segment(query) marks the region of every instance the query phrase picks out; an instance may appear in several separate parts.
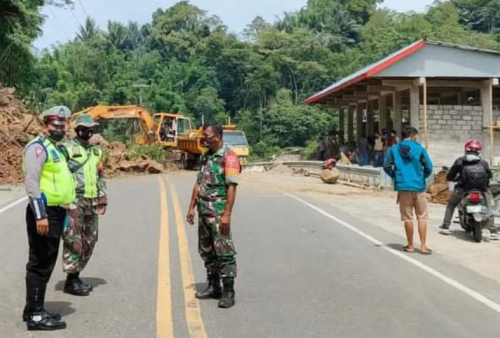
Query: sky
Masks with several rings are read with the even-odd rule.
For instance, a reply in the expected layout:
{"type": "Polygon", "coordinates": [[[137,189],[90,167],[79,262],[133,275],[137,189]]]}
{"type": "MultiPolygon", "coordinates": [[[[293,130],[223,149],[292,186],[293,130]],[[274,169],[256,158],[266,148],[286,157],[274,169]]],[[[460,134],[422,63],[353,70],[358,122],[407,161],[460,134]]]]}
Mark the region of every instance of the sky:
{"type": "MultiPolygon", "coordinates": [[[[74,0],[74,9],[63,9],[51,6],[43,8],[43,12],[46,16],[46,21],[42,29],[43,33],[41,37],[36,40],[34,46],[38,49],[48,48],[59,43],[63,43],[74,38],[79,26],[83,24],[87,15],[95,19],[100,28],[106,28],[108,20],[123,22],[135,21],[143,24],[151,21],[152,13],[159,8],[167,8],[179,1],[172,0],[74,0]]],[[[206,11],[211,15],[218,15],[228,27],[230,31],[240,33],[255,17],[259,15],[272,22],[277,17],[281,17],[284,12],[295,11],[306,5],[307,0],[190,0],[191,3],[206,11]]],[[[434,2],[434,0],[385,0],[381,6],[400,11],[414,11],[421,12],[434,2]]]]}

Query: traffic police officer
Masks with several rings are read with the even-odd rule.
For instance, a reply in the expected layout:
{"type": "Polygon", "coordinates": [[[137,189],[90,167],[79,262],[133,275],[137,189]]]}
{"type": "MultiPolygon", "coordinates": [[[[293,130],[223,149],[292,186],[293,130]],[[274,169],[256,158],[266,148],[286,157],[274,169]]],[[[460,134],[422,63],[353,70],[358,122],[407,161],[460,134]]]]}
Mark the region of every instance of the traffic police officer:
{"type": "Polygon", "coordinates": [[[236,190],[240,168],[238,157],[234,152],[223,145],[223,128],[219,125],[211,125],[203,129],[202,145],[209,150],[201,158],[201,165],[197,180],[193,189],[187,220],[189,224],[194,225],[195,208],[198,207],[199,223],[198,233],[199,241],[199,252],[205,263],[208,279],[208,287],[203,291],[196,293],[196,299],[220,299],[218,304],[219,308],[231,308],[235,303],[234,279],[237,274],[236,261],[235,257],[236,253],[231,235],[231,217],[236,195],[236,190]],[[222,278],[222,290],[220,283],[222,278]]]}
{"type": "Polygon", "coordinates": [[[28,330],[54,330],[63,329],[67,326],[61,319],[60,315],[47,312],[44,307],[46,287],[51,275],[57,259],[60,240],[67,218],[67,207],[73,202],[75,194],[75,188],[73,179],[64,156],[58,148],[58,144],[65,136],[67,122],[71,114],[70,110],[62,105],[43,112],[40,117],[43,122],[43,135],[36,138],[27,145],[24,154],[25,185],[29,199],[29,205],[26,212],[26,219],[29,244],[29,258],[26,268],[26,304],[23,314],[23,320],[27,322],[28,330]]]}
{"type": "Polygon", "coordinates": [[[105,214],[107,203],[105,184],[103,178],[102,151],[100,147],[89,142],[93,135],[98,124],[89,115],[83,114],[77,117],[75,126],[76,138],[63,144],[61,149],[67,157],[69,168],[74,176],[76,187],[76,198],[69,211],[70,221],[63,233],[63,268],[68,277],[63,292],[78,296],[88,296],[93,287],[84,283],[79,277],[81,271],[85,268],[91,257],[98,237],[98,214],[105,214]]]}

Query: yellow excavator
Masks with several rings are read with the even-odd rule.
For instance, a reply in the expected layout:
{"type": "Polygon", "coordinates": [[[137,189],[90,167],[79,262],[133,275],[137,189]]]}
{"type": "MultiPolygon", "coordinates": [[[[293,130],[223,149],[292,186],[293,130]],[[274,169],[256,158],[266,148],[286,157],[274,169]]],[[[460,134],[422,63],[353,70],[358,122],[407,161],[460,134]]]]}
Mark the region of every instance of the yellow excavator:
{"type": "MultiPolygon", "coordinates": [[[[141,128],[141,133],[135,138],[135,143],[139,145],[158,144],[165,148],[173,149],[177,155],[181,167],[185,169],[190,169],[194,167],[204,150],[201,146],[202,128],[197,129],[193,129],[189,118],[180,114],[158,113],[153,115],[145,109],[137,106],[108,106],[100,105],[98,106],[90,107],[73,115],[73,122],[78,115],[84,114],[88,114],[95,120],[129,119],[138,121],[141,128]]],[[[230,147],[239,157],[241,165],[244,166],[248,165],[249,146],[244,132],[237,130],[234,125],[224,126],[224,133],[223,137],[225,145],[230,147]]]]}

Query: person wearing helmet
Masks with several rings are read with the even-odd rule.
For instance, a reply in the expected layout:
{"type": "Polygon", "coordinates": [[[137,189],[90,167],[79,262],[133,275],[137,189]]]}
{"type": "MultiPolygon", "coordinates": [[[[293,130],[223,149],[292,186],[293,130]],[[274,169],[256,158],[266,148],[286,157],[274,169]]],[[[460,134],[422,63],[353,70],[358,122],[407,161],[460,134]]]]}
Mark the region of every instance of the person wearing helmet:
{"type": "MultiPolygon", "coordinates": [[[[484,178],[477,180],[481,186],[473,188],[486,191],[487,192],[492,175],[492,173],[487,162],[481,159],[481,153],[484,145],[478,140],[468,140],[465,144],[465,155],[457,159],[447,174],[447,182],[456,182],[454,190],[448,201],[443,223],[440,227],[440,234],[447,235],[451,234],[450,227],[454,212],[456,208],[460,203],[466,190],[468,189],[469,184],[465,171],[471,169],[479,173],[475,176],[484,178]]],[[[493,227],[490,231],[492,239],[497,239],[497,235],[496,231],[493,227]]]]}
{"type": "Polygon", "coordinates": [[[71,115],[71,111],[67,107],[58,106],[43,112],[40,117],[43,123],[43,134],[30,142],[25,148],[23,163],[26,190],[29,197],[29,204],[26,211],[26,218],[29,248],[29,258],[26,267],[26,305],[23,312],[23,321],[27,322],[27,330],[57,330],[66,328],[66,323],[62,321],[60,314],[50,313],[44,307],[46,288],[57,260],[60,240],[64,227],[67,221],[67,207],[73,202],[75,193],[74,181],[70,172],[64,155],[59,150],[58,145],[65,136],[67,121],[71,115]]]}
{"type": "Polygon", "coordinates": [[[77,117],[74,129],[77,137],[63,144],[61,148],[67,159],[69,168],[74,177],[76,185],[75,193],[76,197],[70,209],[70,220],[63,233],[63,269],[67,276],[63,292],[77,296],[88,296],[93,287],[85,283],[80,278],[80,273],[85,268],[91,257],[98,237],[98,217],[105,214],[107,205],[107,196],[103,177],[102,150],[97,146],[91,144],[90,140],[95,132],[95,128],[99,125],[89,115],[83,114],[77,117]]]}

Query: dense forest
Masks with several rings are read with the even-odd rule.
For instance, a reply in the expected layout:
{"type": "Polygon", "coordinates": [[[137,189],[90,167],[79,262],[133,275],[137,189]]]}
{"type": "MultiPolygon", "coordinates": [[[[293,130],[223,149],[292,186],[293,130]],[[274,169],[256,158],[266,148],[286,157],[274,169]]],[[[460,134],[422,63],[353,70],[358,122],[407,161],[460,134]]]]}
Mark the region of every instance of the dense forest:
{"type": "MultiPolygon", "coordinates": [[[[72,0],[1,0],[0,5],[0,80],[4,85],[16,87],[26,103],[37,110],[56,104],[64,104],[75,110],[98,104],[138,104],[139,91],[136,85],[148,85],[142,91],[143,105],[152,111],[181,112],[190,116],[199,124],[203,115],[206,121],[226,122],[229,117],[245,131],[256,153],[263,156],[280,148],[295,146],[302,147],[317,140],[319,136],[336,128],[336,119],[332,113],[316,107],[303,106],[303,100],[338,79],[418,39],[429,39],[500,50],[500,0],[460,0],[438,1],[424,13],[400,13],[378,8],[382,0],[309,0],[307,6],[295,12],[286,13],[275,22],[267,22],[259,16],[240,34],[231,33],[221,20],[184,0],[171,7],[158,9],[148,24],[109,22],[107,27],[98,27],[90,16],[73,41],[35,55],[31,46],[39,34],[44,18],[40,11],[43,6],[72,6],[72,0]]],[[[121,134],[120,124],[109,126],[108,135],[121,134]]]]}

